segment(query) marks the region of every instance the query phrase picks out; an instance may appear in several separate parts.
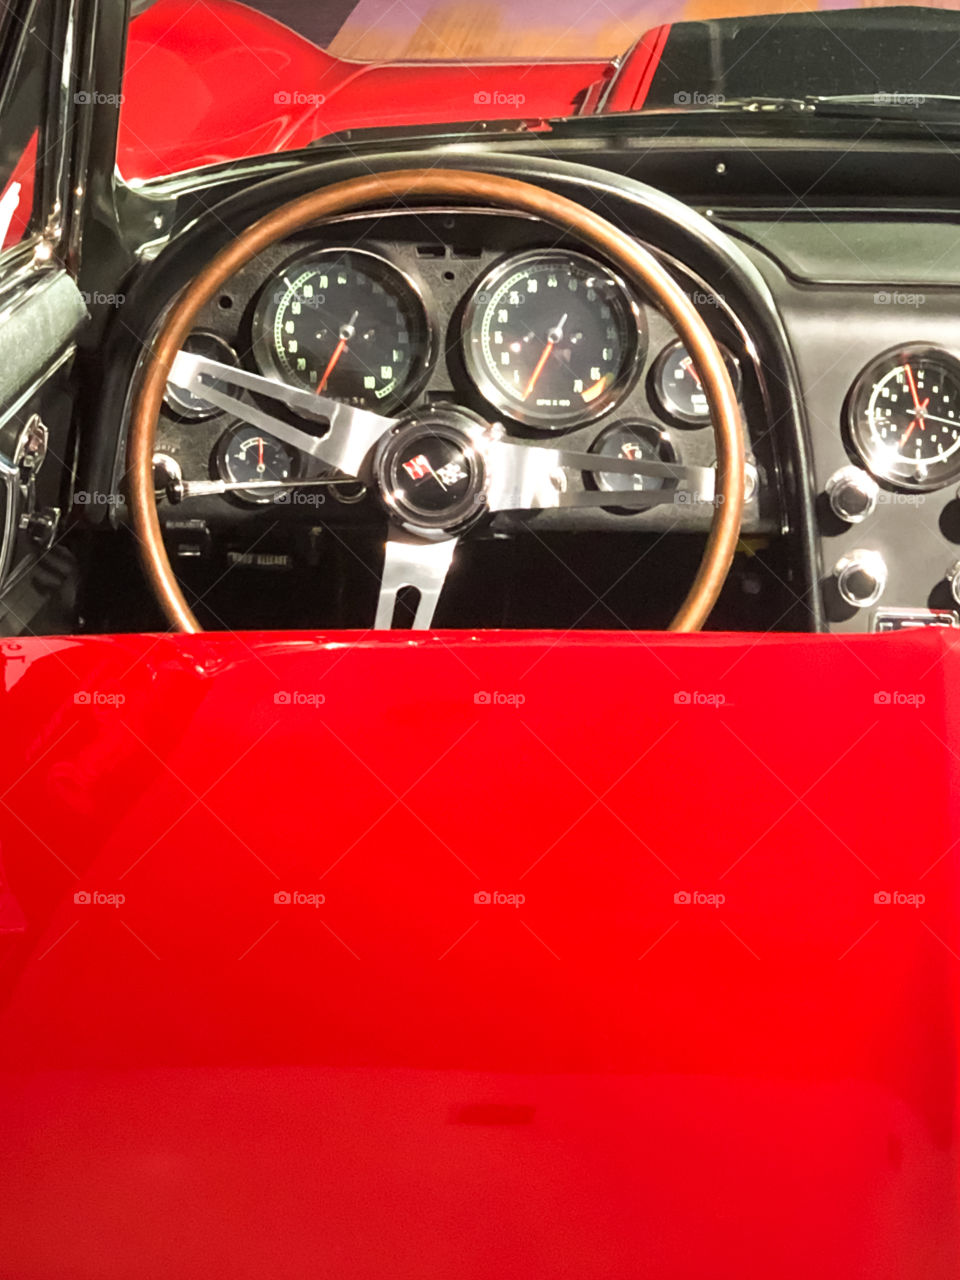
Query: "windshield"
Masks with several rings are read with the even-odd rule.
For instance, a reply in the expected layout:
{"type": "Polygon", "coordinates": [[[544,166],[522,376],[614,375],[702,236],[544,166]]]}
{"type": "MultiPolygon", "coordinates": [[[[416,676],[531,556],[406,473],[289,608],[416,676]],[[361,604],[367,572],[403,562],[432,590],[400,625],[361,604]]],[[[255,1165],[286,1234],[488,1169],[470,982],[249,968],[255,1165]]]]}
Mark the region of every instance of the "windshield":
{"type": "Polygon", "coordinates": [[[950,8],[860,7],[842,1],[776,0],[647,0],[524,0],[521,5],[434,0],[260,0],[246,5],[232,0],[141,0],[133,5],[121,108],[118,166],[126,181],[144,180],[220,162],[296,149],[350,130],[438,125],[455,122],[533,120],[617,111],[717,109],[749,97],[862,95],[882,106],[916,106],[960,91],[960,14],[950,8]]]}

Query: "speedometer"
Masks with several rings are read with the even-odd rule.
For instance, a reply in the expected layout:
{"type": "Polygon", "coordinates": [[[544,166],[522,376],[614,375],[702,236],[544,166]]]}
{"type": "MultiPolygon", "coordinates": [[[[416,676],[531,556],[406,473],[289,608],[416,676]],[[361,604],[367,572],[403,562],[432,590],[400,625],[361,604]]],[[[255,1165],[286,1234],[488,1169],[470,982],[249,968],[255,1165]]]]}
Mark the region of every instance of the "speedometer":
{"type": "Polygon", "coordinates": [[[930,490],[943,486],[960,476],[960,362],[945,351],[913,344],[881,355],[862,372],[851,392],[848,407],[848,424],[852,442],[868,468],[876,477],[909,489],[930,490]]]}
{"type": "Polygon", "coordinates": [[[429,320],[421,297],[412,281],[391,262],[365,250],[330,249],[297,259],[264,288],[254,316],[254,352],[261,371],[267,375],[359,407],[389,410],[411,398],[421,386],[429,366],[431,342],[429,320]]]}
{"type": "Polygon", "coordinates": [[[614,406],[633,381],[647,344],[643,315],[620,279],[606,267],[581,254],[557,250],[538,250],[513,257],[497,267],[480,283],[468,303],[464,317],[464,354],[468,370],[484,398],[503,414],[519,422],[548,430],[560,430],[594,419],[614,406]]]}

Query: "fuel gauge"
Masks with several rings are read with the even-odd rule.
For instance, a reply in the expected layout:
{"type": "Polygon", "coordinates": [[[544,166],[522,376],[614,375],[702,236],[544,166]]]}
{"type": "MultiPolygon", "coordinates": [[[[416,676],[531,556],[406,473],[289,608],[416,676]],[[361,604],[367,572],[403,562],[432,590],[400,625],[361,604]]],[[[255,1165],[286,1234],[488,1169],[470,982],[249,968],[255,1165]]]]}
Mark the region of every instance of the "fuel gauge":
{"type": "Polygon", "coordinates": [[[271,435],[243,426],[231,428],[224,433],[217,445],[216,458],[217,470],[221,478],[231,483],[251,482],[251,488],[236,490],[235,495],[251,502],[270,502],[275,498],[280,485],[296,476],[298,469],[298,456],[295,451],[271,435]]]}
{"type": "MultiPolygon", "coordinates": [[[[654,398],[667,418],[686,425],[703,426],[710,424],[710,411],[705,392],[693,362],[682,342],[676,340],[663,350],[655,363],[652,374],[654,398]]],[[[725,347],[719,346],[738,401],[742,387],[739,363],[725,347]]]]}

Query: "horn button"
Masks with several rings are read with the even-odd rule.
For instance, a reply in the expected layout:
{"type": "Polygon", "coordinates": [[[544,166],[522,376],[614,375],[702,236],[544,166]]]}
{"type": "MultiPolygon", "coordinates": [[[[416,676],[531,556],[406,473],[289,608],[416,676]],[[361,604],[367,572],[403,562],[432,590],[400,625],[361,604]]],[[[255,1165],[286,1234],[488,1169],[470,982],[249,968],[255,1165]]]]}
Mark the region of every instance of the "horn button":
{"type": "Polygon", "coordinates": [[[486,469],[480,443],[488,426],[482,419],[457,408],[442,406],[432,406],[409,415],[381,440],[374,459],[374,474],[382,500],[393,518],[410,530],[457,534],[482,513],[485,504],[486,469]]]}

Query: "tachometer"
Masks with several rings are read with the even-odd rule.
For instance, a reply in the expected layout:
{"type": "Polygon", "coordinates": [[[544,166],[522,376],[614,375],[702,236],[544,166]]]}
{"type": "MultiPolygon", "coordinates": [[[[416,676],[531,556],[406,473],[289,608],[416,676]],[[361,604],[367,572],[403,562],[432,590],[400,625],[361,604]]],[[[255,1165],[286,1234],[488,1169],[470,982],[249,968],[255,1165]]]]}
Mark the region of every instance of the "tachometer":
{"type": "Polygon", "coordinates": [[[356,406],[387,411],[412,397],[423,382],[431,357],[431,332],[425,305],[413,282],[391,262],[364,250],[330,249],[295,260],[263,290],[254,318],[254,354],[263,373],[356,406]]]}
{"type": "Polygon", "coordinates": [[[960,476],[960,361],[942,350],[914,344],[882,355],[863,370],[851,391],[848,404],[848,425],[852,441],[869,470],[877,477],[909,489],[930,490],[943,486],[960,476]]]}
{"type": "Polygon", "coordinates": [[[580,254],[557,250],[538,250],[514,257],[499,265],[480,283],[468,303],[464,317],[464,351],[467,368],[481,393],[495,408],[515,421],[548,430],[561,430],[595,418],[615,405],[632,381],[646,348],[646,331],[642,312],[614,272],[580,254]]]}

